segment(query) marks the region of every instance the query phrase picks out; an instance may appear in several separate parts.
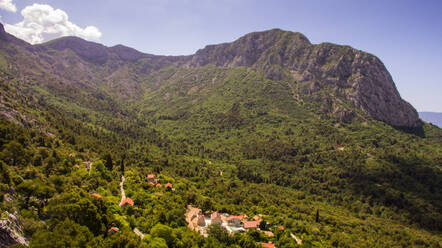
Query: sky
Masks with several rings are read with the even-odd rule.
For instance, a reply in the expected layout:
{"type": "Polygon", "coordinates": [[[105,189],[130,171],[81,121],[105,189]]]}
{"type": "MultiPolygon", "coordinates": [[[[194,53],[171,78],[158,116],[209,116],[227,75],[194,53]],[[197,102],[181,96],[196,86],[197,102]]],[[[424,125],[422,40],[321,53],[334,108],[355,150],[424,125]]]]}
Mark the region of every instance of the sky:
{"type": "Polygon", "coordinates": [[[442,112],[442,1],[436,0],[270,0],[120,0],[0,0],[0,21],[4,24],[7,31],[31,43],[39,43],[62,36],[74,35],[110,46],[121,44],[131,47],[143,52],[160,55],[188,55],[207,45],[233,41],[247,33],[275,28],[304,33],[312,43],[329,42],[346,45],[374,54],[380,58],[390,72],[403,99],[409,102],[419,111],[442,112]]]}

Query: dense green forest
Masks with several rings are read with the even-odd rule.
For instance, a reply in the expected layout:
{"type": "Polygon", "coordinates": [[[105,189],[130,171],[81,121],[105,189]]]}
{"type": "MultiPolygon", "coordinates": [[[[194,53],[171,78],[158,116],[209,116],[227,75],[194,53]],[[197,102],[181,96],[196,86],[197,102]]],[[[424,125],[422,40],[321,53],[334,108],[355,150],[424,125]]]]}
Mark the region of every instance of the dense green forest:
{"type": "Polygon", "coordinates": [[[0,61],[6,61],[0,69],[0,195],[1,219],[9,219],[11,214],[19,218],[30,247],[261,247],[260,243],[271,242],[280,248],[291,247],[442,247],[442,130],[428,123],[412,128],[396,127],[373,119],[344,99],[337,96],[340,92],[326,86],[308,95],[302,94],[302,85],[282,67],[266,68],[285,75],[280,79],[270,77],[263,70],[241,66],[232,68],[210,65],[193,68],[170,66],[162,60],[152,62],[147,58],[123,64],[124,72],[109,84],[101,83],[109,71],[118,71],[115,61],[103,63],[84,61],[70,50],[49,49],[41,56],[40,61],[56,61],[62,58],[72,64],[72,69],[58,73],[52,72],[61,66],[55,62],[49,65],[36,63],[26,49],[1,43],[0,61]],[[273,237],[256,230],[229,236],[224,229],[212,226],[207,238],[188,228],[185,217],[186,207],[191,204],[205,211],[217,211],[234,215],[262,215],[261,229],[273,232],[273,237]],[[334,105],[344,106],[356,116],[350,121],[341,121],[331,110],[334,105]],[[150,186],[147,174],[155,174],[162,184],[172,183],[175,190],[150,186]],[[126,196],[134,200],[134,206],[120,207],[122,175],[126,196]],[[83,63],[98,73],[76,72],[78,63],[83,63]],[[145,235],[143,240],[133,232],[135,228],[145,235]],[[297,244],[290,234],[300,237],[302,244],[297,244]],[[119,228],[115,233],[109,231],[113,227],[119,228]]]}
{"type": "MultiPolygon", "coordinates": [[[[220,123],[204,126],[208,112],[198,110],[200,117],[189,121],[184,118],[173,119],[154,115],[146,119],[138,119],[134,112],[126,114],[132,117],[131,121],[103,116],[101,120],[90,121],[89,116],[64,114],[48,102],[55,99],[41,98],[45,101],[30,103],[29,113],[37,118],[32,126],[26,127],[3,120],[1,124],[1,191],[9,200],[2,199],[1,210],[18,213],[23,222],[25,235],[30,238],[30,247],[256,247],[257,242],[272,241],[279,247],[296,247],[296,243],[287,235],[291,232],[302,238],[304,247],[345,247],[440,246],[441,214],[441,174],[438,168],[441,163],[441,130],[425,123],[422,135],[405,132],[376,121],[368,125],[357,123],[343,124],[311,117],[300,120],[281,121],[282,117],[256,114],[256,120],[238,124],[238,119],[247,114],[245,104],[235,104],[219,118],[220,123]],[[193,204],[205,210],[217,210],[233,214],[264,215],[271,228],[281,225],[286,227],[285,231],[274,230],[276,236],[270,238],[254,232],[232,236],[223,234],[223,230],[214,230],[207,239],[187,229],[184,214],[187,204],[193,204]],[[161,178],[174,184],[175,192],[155,189],[148,186],[146,176],[149,172],[159,174],[161,178]],[[126,194],[134,200],[136,208],[121,209],[118,205],[120,199],[119,184],[122,173],[126,176],[126,194]],[[136,228],[148,235],[142,240],[131,231],[136,228]],[[107,230],[114,225],[120,232],[107,236],[107,230]],[[92,169],[88,171],[82,161],[93,161],[92,169]],[[100,199],[91,196],[95,191],[104,197],[100,199]],[[318,211],[320,220],[315,220],[318,211]]],[[[5,96],[13,94],[13,82],[3,83],[5,96]]],[[[19,95],[15,95],[15,101],[20,102],[19,95]]]]}

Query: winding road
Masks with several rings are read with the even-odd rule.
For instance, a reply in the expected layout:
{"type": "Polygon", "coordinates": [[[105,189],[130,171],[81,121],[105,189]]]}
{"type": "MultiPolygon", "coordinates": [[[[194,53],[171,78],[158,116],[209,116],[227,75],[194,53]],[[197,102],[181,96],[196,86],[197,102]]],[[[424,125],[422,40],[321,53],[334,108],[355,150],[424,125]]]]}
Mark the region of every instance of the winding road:
{"type": "MultiPolygon", "coordinates": [[[[126,197],[124,189],[124,184],[125,178],[123,175],[121,178],[120,186],[121,196],[121,200],[119,206],[121,207],[123,202],[126,198],[126,197]]],[[[135,229],[134,227],[133,232],[137,235],[142,239],[144,238],[145,234],[144,234],[139,230],[136,227],[135,229]]]]}

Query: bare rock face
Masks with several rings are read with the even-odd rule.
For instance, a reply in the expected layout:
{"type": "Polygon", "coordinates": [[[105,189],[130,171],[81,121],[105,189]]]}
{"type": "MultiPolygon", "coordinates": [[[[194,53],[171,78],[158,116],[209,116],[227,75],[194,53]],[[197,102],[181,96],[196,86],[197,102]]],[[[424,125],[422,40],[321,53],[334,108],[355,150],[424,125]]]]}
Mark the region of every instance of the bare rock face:
{"type": "MultiPolygon", "coordinates": [[[[348,46],[342,46],[329,43],[324,43],[317,45],[311,44],[305,36],[301,34],[274,29],[269,31],[248,34],[232,43],[208,46],[198,51],[188,62],[188,66],[195,67],[211,64],[230,67],[239,66],[253,67],[262,70],[272,80],[288,80],[288,73],[293,77],[303,90],[302,95],[308,98],[324,88],[328,89],[338,102],[348,102],[372,118],[399,127],[416,127],[421,125],[417,112],[412,106],[401,98],[389,73],[381,61],[375,56],[352,48],[348,46]]],[[[349,121],[356,115],[349,109],[345,109],[341,107],[326,110],[336,114],[336,118],[342,121],[349,121]]]]}
{"type": "Polygon", "coordinates": [[[21,244],[27,246],[28,244],[26,239],[24,238],[22,228],[22,224],[15,215],[6,212],[7,214],[7,218],[4,218],[0,219],[0,248],[6,248],[15,244],[21,244]]]}
{"type": "Polygon", "coordinates": [[[411,127],[416,127],[420,125],[419,117],[416,110],[408,103],[401,98],[393,81],[391,76],[381,61],[376,57],[370,54],[348,47],[339,46],[325,43],[319,45],[313,46],[310,52],[305,57],[301,63],[293,63],[298,66],[291,68],[301,74],[301,82],[315,81],[324,86],[332,90],[336,96],[339,96],[348,101],[374,119],[382,121],[394,126],[411,127]]]}

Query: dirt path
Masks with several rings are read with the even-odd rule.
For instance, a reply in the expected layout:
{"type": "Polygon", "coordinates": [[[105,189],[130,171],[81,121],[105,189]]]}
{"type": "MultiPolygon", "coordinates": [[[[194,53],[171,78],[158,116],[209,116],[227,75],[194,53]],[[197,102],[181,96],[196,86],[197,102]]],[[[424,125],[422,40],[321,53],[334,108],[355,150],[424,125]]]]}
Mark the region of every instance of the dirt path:
{"type": "Polygon", "coordinates": [[[122,198],[121,199],[119,206],[121,206],[123,202],[126,198],[126,197],[123,185],[124,185],[125,178],[123,175],[121,178],[120,189],[122,198]]]}
{"type": "MultiPolygon", "coordinates": [[[[123,202],[126,198],[125,192],[124,190],[124,186],[125,178],[123,175],[121,178],[120,186],[121,196],[121,200],[119,205],[121,208],[121,206],[123,202]]],[[[145,234],[142,233],[139,229],[135,228],[134,227],[133,232],[137,235],[142,239],[144,238],[145,234]]]]}
{"type": "Polygon", "coordinates": [[[145,235],[140,231],[136,228],[135,229],[134,227],[133,232],[137,235],[142,239],[143,239],[145,235]]]}
{"type": "Polygon", "coordinates": [[[291,237],[296,240],[296,241],[298,245],[302,245],[302,240],[298,238],[292,233],[290,233],[291,237]]]}

